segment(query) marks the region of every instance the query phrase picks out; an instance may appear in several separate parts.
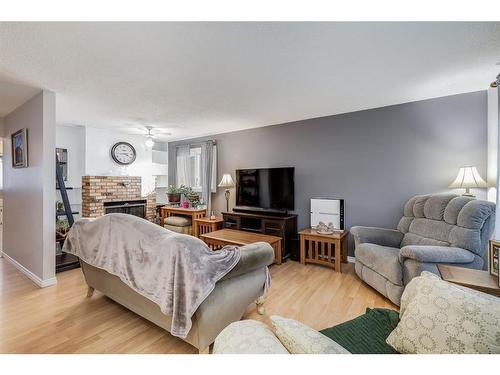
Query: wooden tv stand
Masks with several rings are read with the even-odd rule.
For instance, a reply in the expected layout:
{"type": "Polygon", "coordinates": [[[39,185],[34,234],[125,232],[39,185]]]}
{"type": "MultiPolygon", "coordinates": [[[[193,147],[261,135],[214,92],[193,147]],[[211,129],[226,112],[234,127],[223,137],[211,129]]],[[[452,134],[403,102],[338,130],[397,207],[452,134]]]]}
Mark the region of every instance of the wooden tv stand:
{"type": "Polygon", "coordinates": [[[272,214],[257,213],[237,212],[226,212],[222,213],[224,222],[222,227],[226,228],[281,237],[282,255],[282,262],[291,256],[292,248],[292,240],[297,237],[297,215],[293,214],[287,214],[283,216],[272,214]]]}

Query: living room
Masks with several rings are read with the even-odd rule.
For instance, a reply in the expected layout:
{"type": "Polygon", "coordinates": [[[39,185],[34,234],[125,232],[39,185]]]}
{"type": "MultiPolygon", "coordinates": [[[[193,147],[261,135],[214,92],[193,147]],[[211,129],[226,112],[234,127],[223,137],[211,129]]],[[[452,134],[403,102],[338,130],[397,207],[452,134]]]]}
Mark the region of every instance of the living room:
{"type": "Polygon", "coordinates": [[[500,284],[498,268],[500,221],[497,217],[499,141],[500,26],[499,22],[452,22],[0,22],[0,128],[2,132],[2,242],[0,262],[0,353],[9,354],[146,354],[260,354],[259,360],[269,361],[264,354],[364,354],[374,359],[376,354],[500,354],[500,284]]]}

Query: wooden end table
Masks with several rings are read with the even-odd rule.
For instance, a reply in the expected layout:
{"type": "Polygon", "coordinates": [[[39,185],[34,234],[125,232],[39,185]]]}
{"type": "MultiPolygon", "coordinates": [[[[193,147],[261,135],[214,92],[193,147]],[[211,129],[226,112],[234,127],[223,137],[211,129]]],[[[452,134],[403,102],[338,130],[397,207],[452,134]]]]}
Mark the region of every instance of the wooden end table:
{"type": "Polygon", "coordinates": [[[226,245],[236,245],[241,246],[257,242],[266,242],[270,244],[274,251],[275,256],[274,259],[274,263],[281,264],[281,237],[261,234],[250,232],[231,229],[222,229],[213,232],[202,234],[198,237],[202,240],[213,250],[217,250],[226,245]]]}
{"type": "Polygon", "coordinates": [[[162,219],[172,216],[187,216],[191,217],[194,226],[194,220],[201,218],[206,216],[206,208],[199,209],[193,208],[172,207],[166,205],[166,206],[161,207],[161,215],[162,219]]]}
{"type": "Polygon", "coordinates": [[[441,264],[438,264],[437,267],[443,280],[462,286],[500,297],[500,289],[497,277],[492,275],[487,271],[472,269],[441,264]]]}
{"type": "Polygon", "coordinates": [[[200,235],[216,231],[217,230],[222,229],[224,221],[222,217],[218,217],[212,220],[210,217],[203,217],[194,220],[193,227],[193,235],[198,238],[200,235]]]}
{"type": "Polygon", "coordinates": [[[341,262],[347,263],[348,241],[348,230],[338,231],[330,235],[318,234],[314,229],[308,228],[299,232],[300,238],[300,260],[302,264],[310,263],[324,265],[333,268],[336,272],[341,272],[341,262]]]}

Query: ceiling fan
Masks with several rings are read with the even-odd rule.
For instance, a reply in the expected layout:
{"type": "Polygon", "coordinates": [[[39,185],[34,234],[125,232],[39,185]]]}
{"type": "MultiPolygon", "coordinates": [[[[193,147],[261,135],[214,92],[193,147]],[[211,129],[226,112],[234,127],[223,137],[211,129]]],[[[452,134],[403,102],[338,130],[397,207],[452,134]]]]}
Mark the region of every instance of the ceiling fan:
{"type": "Polygon", "coordinates": [[[145,135],[146,139],[145,143],[147,147],[153,147],[155,140],[160,136],[167,136],[172,134],[168,129],[150,126],[146,126],[142,127],[131,127],[123,128],[124,131],[132,134],[145,135]]]}

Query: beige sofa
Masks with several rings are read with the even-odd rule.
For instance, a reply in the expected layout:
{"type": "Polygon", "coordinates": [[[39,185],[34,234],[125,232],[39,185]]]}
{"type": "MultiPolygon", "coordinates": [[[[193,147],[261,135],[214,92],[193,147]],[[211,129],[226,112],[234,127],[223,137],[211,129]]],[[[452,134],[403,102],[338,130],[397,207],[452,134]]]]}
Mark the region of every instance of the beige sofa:
{"type": "MultiPolygon", "coordinates": [[[[192,318],[193,325],[188,335],[184,340],[199,349],[200,353],[208,353],[208,348],[223,329],[231,323],[240,320],[249,304],[255,301],[260,313],[264,313],[262,305],[264,301],[263,295],[266,278],[266,266],[272,264],[274,259],[274,251],[268,243],[255,243],[241,247],[241,258],[238,264],[224,277],[217,283],[215,288],[199,307],[192,318]]],[[[162,313],[157,305],[131,289],[116,276],[112,275],[107,272],[80,261],[88,288],[88,297],[92,297],[94,290],[98,290],[110,298],[134,312],[170,332],[171,322],[171,317],[162,313]]]]}

